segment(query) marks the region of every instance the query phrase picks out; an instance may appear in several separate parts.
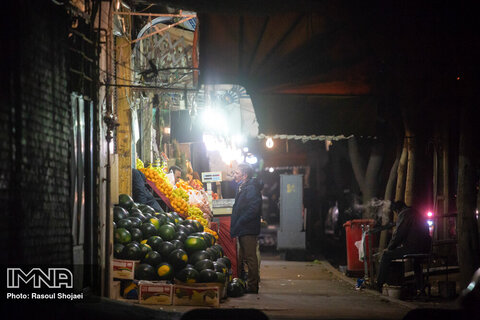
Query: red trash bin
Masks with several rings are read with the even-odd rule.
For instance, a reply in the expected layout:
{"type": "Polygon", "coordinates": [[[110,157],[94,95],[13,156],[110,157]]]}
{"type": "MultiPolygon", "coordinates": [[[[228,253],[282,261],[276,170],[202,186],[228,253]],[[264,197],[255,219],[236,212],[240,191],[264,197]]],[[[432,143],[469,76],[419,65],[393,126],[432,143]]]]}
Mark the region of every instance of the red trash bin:
{"type": "MultiPolygon", "coordinates": [[[[346,222],[343,226],[345,227],[346,235],[347,263],[347,274],[360,276],[364,275],[364,262],[359,259],[359,252],[355,242],[362,240],[362,225],[366,226],[369,225],[372,229],[376,222],[372,219],[354,219],[346,222]]],[[[375,240],[375,235],[371,235],[367,235],[365,239],[366,243],[366,251],[363,256],[368,257],[368,253],[370,249],[368,245],[370,236],[372,237],[372,245],[375,240]]]]}

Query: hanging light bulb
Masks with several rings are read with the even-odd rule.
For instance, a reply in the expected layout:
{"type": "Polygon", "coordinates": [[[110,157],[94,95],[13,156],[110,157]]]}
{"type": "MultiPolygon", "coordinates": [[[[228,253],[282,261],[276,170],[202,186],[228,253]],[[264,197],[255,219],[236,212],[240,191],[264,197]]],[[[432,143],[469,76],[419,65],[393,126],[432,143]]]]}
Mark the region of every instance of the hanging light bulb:
{"type": "Polygon", "coordinates": [[[270,137],[269,137],[266,142],[266,147],[270,149],[274,146],[274,143],[272,138],[270,137]]]}

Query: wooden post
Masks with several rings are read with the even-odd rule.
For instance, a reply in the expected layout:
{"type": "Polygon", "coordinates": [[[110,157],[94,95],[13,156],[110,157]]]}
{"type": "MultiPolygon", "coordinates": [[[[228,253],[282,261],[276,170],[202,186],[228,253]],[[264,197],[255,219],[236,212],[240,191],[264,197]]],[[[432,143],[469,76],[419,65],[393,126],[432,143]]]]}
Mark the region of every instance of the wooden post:
{"type": "Polygon", "coordinates": [[[153,114],[151,102],[146,105],[142,105],[141,120],[141,144],[143,161],[152,163],[153,159],[152,158],[152,134],[153,114]]]}
{"type": "MultiPolygon", "coordinates": [[[[132,163],[131,150],[132,137],[131,132],[131,114],[129,102],[130,96],[130,88],[120,86],[116,88],[117,92],[117,110],[119,126],[117,129],[117,142],[118,164],[118,170],[119,184],[118,193],[132,195],[131,176],[132,163]]],[[[130,85],[129,79],[131,79],[130,59],[131,57],[131,47],[129,41],[123,37],[117,37],[116,42],[117,71],[117,76],[116,81],[118,85],[130,85]]],[[[117,199],[112,200],[117,201],[117,199]]]]}

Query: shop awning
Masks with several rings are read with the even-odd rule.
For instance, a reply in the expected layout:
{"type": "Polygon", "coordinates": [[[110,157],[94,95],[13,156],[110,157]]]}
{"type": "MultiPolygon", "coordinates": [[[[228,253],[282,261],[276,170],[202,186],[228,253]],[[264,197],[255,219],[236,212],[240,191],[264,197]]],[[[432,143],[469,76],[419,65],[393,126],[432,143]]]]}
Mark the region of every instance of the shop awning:
{"type": "Polygon", "coordinates": [[[361,36],[360,22],[351,18],[349,12],[338,7],[324,9],[327,11],[255,13],[230,14],[221,12],[199,13],[200,29],[200,56],[201,82],[205,84],[235,83],[244,86],[251,97],[259,125],[260,134],[333,135],[375,135],[376,102],[371,93],[371,77],[372,63],[368,54],[368,44],[361,36]]]}

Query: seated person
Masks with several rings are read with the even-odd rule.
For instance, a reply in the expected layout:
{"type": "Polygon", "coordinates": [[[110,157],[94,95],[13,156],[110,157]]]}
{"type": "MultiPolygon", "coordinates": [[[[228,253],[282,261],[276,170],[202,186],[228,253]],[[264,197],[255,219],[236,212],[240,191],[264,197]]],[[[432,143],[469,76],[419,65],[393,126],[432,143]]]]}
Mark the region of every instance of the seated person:
{"type": "Polygon", "coordinates": [[[179,167],[175,165],[174,165],[170,167],[169,171],[172,171],[174,173],[175,183],[176,183],[181,179],[182,173],[182,169],[179,167]]]}
{"type": "MultiPolygon", "coordinates": [[[[408,206],[401,200],[396,202],[392,202],[391,207],[392,211],[397,212],[398,216],[396,224],[396,229],[394,232],[387,248],[383,253],[380,263],[379,270],[377,277],[376,290],[381,291],[384,283],[386,282],[389,269],[392,260],[401,259],[405,254],[425,253],[429,253],[431,248],[431,238],[429,234],[429,229],[425,219],[423,219],[418,211],[408,206]]],[[[417,274],[417,269],[414,273],[417,274]]]]}
{"type": "Polygon", "coordinates": [[[153,208],[157,212],[165,212],[160,205],[155,199],[151,192],[147,189],[146,182],[146,178],[144,174],[140,171],[136,169],[132,169],[132,197],[135,202],[144,204],[148,205],[153,208]]]}

